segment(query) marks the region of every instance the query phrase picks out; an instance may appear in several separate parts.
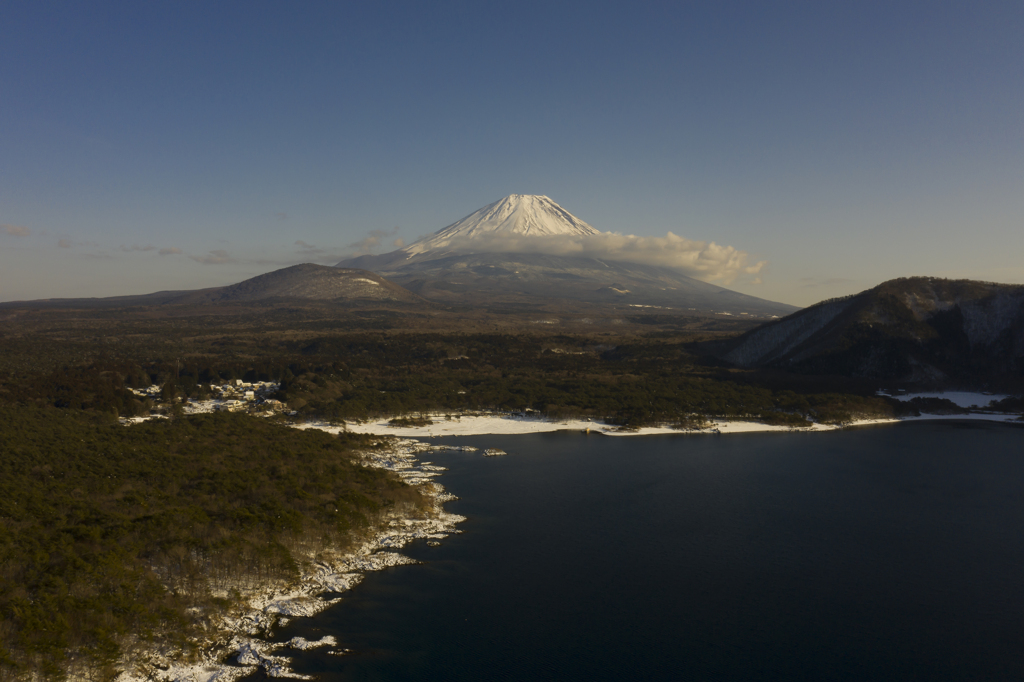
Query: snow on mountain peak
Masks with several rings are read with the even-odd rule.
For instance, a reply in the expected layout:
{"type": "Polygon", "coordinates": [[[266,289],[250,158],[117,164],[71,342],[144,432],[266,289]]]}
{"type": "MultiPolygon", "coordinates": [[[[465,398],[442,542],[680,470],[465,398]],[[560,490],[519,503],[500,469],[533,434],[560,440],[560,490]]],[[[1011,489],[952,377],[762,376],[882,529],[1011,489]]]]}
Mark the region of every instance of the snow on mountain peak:
{"type": "Polygon", "coordinates": [[[500,238],[505,236],[526,237],[564,235],[579,236],[599,235],[599,231],[570,213],[546,196],[513,194],[484,207],[435,233],[401,249],[411,255],[448,247],[455,240],[500,238]]]}

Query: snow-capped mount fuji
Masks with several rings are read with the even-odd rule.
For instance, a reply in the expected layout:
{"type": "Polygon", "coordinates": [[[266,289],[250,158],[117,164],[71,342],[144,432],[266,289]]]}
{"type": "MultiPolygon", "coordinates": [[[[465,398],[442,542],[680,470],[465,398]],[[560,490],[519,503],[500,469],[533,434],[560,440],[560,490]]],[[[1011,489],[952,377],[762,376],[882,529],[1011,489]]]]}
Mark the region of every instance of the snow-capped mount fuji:
{"type": "Polygon", "coordinates": [[[354,267],[384,272],[458,253],[488,253],[517,251],[516,247],[528,243],[535,248],[540,240],[561,238],[576,239],[601,235],[600,231],[563,208],[547,196],[537,195],[511,194],[476,211],[438,231],[390,253],[355,257],[338,263],[337,267],[354,267]]]}
{"type": "Polygon", "coordinates": [[[583,242],[609,236],[569,212],[546,196],[513,194],[486,206],[440,230],[395,251],[380,255],[366,255],[340,261],[336,267],[370,269],[426,299],[448,304],[480,306],[535,306],[579,302],[625,308],[653,308],[762,317],[785,316],[799,308],[742,294],[692,278],[677,268],[577,255],[583,242]]]}
{"type": "Polygon", "coordinates": [[[562,235],[575,236],[592,236],[601,234],[598,230],[570,213],[546,196],[513,194],[480,209],[443,229],[399,250],[412,255],[446,249],[455,242],[464,246],[466,241],[502,238],[554,236],[562,235]]]}

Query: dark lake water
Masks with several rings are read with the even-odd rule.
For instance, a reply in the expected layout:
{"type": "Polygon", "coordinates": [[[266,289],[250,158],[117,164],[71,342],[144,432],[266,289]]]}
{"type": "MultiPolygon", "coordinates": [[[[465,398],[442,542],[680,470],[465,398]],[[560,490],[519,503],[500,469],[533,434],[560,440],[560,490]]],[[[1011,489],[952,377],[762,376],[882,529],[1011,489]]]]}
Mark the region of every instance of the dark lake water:
{"type": "Polygon", "coordinates": [[[432,461],[450,467],[441,482],[461,499],[446,508],[469,517],[461,533],[432,548],[416,542],[404,552],[426,563],[371,574],[338,605],[314,618],[295,620],[275,638],[335,636],[352,654],[334,657],[322,649],[298,654],[293,669],[323,680],[802,680],[962,680],[1024,679],[1024,427],[972,422],[932,422],[839,432],[614,438],[574,433],[454,438],[436,441],[506,449],[508,457],[484,458],[478,454],[438,453],[432,461]]]}

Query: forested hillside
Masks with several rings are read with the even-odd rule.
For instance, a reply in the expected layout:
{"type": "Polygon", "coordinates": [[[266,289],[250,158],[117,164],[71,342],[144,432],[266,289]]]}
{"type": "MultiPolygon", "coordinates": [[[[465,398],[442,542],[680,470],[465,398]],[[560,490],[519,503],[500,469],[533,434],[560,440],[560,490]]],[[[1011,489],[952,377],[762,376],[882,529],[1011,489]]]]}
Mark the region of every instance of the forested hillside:
{"type": "Polygon", "coordinates": [[[123,646],[145,640],[186,648],[216,610],[230,610],[239,589],[256,582],[285,582],[294,577],[297,563],[321,552],[342,550],[385,509],[421,505],[420,494],[387,473],[353,463],[350,448],[369,445],[357,436],[336,437],[317,431],[300,431],[243,415],[220,414],[149,422],[126,429],[109,414],[0,404],[0,613],[0,680],[31,673],[58,679],[68,667],[99,670],[114,664],[123,646]]]}
{"type": "Polygon", "coordinates": [[[856,295],[817,304],[778,321],[764,325],[722,345],[721,354],[728,361],[744,367],[775,367],[806,374],[857,376],[926,384],[952,384],[962,386],[997,385],[1014,392],[1024,386],[1024,286],[962,280],[916,277],[889,281],[856,295]]]}

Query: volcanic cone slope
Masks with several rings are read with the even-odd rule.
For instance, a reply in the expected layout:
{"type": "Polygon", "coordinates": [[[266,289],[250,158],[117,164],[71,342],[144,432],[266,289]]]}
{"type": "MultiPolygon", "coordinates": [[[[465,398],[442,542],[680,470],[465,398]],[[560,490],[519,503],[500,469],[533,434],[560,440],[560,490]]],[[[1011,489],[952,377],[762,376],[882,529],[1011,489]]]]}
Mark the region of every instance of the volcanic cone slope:
{"type": "Polygon", "coordinates": [[[361,256],[340,262],[337,266],[370,269],[430,300],[446,303],[478,306],[501,305],[540,306],[553,303],[564,305],[576,302],[623,307],[650,308],[763,317],[783,316],[796,311],[797,307],[749,296],[695,279],[676,268],[571,254],[566,248],[603,234],[545,196],[513,194],[482,208],[452,224],[405,247],[386,254],[361,256]],[[558,254],[544,251],[543,246],[556,243],[563,248],[558,254]]]}

